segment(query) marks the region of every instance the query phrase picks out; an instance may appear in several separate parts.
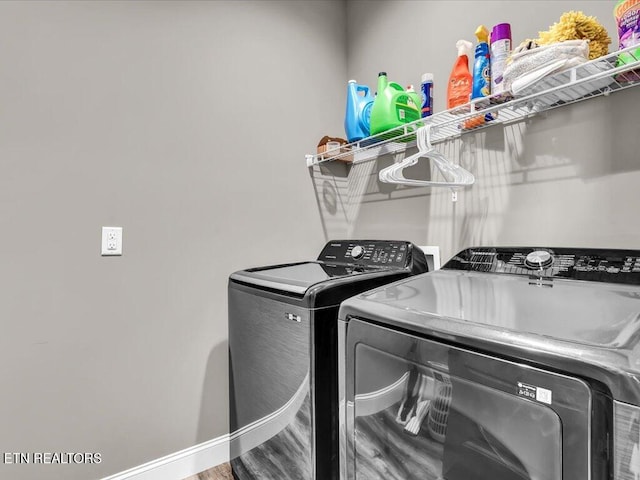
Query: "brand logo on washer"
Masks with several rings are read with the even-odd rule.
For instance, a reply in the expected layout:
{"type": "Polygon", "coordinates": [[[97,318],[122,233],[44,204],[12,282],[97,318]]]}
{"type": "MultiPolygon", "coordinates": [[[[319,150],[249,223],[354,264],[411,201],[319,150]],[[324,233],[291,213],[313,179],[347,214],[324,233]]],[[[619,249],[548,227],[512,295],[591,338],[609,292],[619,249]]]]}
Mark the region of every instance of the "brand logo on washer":
{"type": "Polygon", "coordinates": [[[301,317],[298,315],[289,313],[285,313],[285,318],[291,321],[294,321],[300,323],[301,321],[301,317]]]}

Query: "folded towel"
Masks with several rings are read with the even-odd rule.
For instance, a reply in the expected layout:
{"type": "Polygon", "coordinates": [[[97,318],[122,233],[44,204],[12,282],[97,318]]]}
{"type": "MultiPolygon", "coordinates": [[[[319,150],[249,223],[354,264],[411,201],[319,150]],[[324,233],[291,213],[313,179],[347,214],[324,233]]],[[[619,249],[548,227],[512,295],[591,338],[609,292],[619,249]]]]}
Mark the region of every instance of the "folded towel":
{"type": "Polygon", "coordinates": [[[589,55],[589,42],[586,40],[570,40],[521,51],[517,53],[513,53],[509,59],[509,63],[503,74],[505,88],[512,90],[512,84],[522,77],[538,70],[538,74],[545,72],[542,76],[551,74],[571,66],[575,66],[577,62],[584,62],[588,61],[589,55]],[[555,68],[547,68],[551,66],[555,68]]]}

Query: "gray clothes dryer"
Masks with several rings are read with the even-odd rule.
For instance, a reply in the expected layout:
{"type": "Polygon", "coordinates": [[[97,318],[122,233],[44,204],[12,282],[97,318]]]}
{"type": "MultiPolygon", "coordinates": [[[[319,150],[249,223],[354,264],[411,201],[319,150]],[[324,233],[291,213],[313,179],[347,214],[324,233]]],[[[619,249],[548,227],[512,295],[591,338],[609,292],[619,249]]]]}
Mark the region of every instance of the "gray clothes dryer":
{"type": "Polygon", "coordinates": [[[462,250],[440,270],[399,281],[348,299],[339,308],[340,399],[346,407],[341,421],[342,473],[344,480],[635,480],[640,479],[640,251],[552,248],[481,248],[462,250]]]}
{"type": "Polygon", "coordinates": [[[229,389],[231,445],[231,462],[234,478],[242,480],[332,480],[338,478],[337,316],[340,301],[362,292],[427,270],[425,256],[421,250],[408,242],[392,241],[349,240],[328,242],[316,261],[261,267],[236,272],[230,276],[228,288],[229,322],[229,389]]]}

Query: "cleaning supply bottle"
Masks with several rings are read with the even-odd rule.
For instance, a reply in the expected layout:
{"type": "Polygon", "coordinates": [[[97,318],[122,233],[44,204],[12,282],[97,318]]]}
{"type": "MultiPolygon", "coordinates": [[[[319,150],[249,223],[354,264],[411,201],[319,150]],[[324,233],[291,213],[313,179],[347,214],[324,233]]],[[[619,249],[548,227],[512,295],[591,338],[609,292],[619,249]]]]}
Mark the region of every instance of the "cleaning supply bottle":
{"type": "Polygon", "coordinates": [[[450,109],[463,105],[469,102],[472,89],[472,76],[469,70],[469,58],[472,47],[472,43],[465,40],[459,40],[456,44],[458,51],[458,56],[450,75],[447,91],[447,108],[450,109]]]}
{"type": "MultiPolygon", "coordinates": [[[[491,83],[491,70],[489,46],[487,42],[489,33],[487,29],[484,25],[480,25],[475,32],[478,42],[475,51],[475,55],[473,71],[473,82],[471,98],[477,110],[489,106],[489,99],[479,100],[490,95],[491,83]]],[[[488,114],[472,118],[464,123],[464,129],[471,129],[483,125],[487,121],[493,120],[492,115],[488,114]]]]}
{"type": "MultiPolygon", "coordinates": [[[[380,72],[378,78],[377,93],[371,111],[371,119],[370,124],[371,134],[375,135],[397,127],[420,119],[419,98],[417,93],[406,92],[402,86],[396,83],[388,81],[386,72],[380,72]]],[[[400,131],[391,133],[392,137],[403,133],[400,131]]]]}
{"type": "Polygon", "coordinates": [[[510,97],[510,93],[504,90],[503,75],[506,66],[506,62],[511,52],[511,46],[512,44],[510,23],[502,23],[494,26],[491,33],[490,42],[491,68],[491,92],[493,96],[498,95],[497,99],[506,100],[510,97]]]}
{"type": "Polygon", "coordinates": [[[406,89],[406,93],[407,93],[409,98],[408,101],[409,104],[414,106],[419,109],[421,104],[421,99],[419,94],[415,91],[414,87],[411,83],[406,89]]]}
{"type": "MultiPolygon", "coordinates": [[[[639,44],[639,48],[633,49],[631,51],[622,53],[618,56],[616,66],[617,67],[636,61],[636,59],[640,59],[640,0],[619,0],[614,9],[614,16],[617,26],[619,41],[619,49],[624,49],[639,44]]],[[[623,82],[637,80],[638,76],[637,71],[625,74],[620,74],[615,79],[623,82]]]]}
{"type": "Polygon", "coordinates": [[[433,73],[423,73],[421,80],[421,114],[422,118],[432,115],[433,111],[433,73]]]}
{"type": "Polygon", "coordinates": [[[356,80],[349,80],[348,84],[347,93],[346,111],[344,123],[345,131],[349,143],[358,141],[370,135],[370,120],[372,105],[373,107],[374,97],[370,95],[368,86],[357,84],[356,80]]]}
{"type": "MultiPolygon", "coordinates": [[[[491,93],[491,66],[488,39],[489,32],[484,25],[480,25],[475,32],[478,42],[475,51],[475,56],[473,74],[472,100],[489,96],[491,93]]],[[[488,105],[488,100],[475,103],[478,107],[488,105]]]]}

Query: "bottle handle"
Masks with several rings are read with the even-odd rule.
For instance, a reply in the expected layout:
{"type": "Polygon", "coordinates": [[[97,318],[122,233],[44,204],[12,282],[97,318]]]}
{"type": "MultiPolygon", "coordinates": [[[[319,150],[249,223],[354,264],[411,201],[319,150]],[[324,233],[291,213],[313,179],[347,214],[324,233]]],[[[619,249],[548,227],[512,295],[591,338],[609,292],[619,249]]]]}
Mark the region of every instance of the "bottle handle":
{"type": "Polygon", "coordinates": [[[365,97],[369,95],[369,87],[364,85],[357,85],[357,91],[363,91],[365,97]]]}

